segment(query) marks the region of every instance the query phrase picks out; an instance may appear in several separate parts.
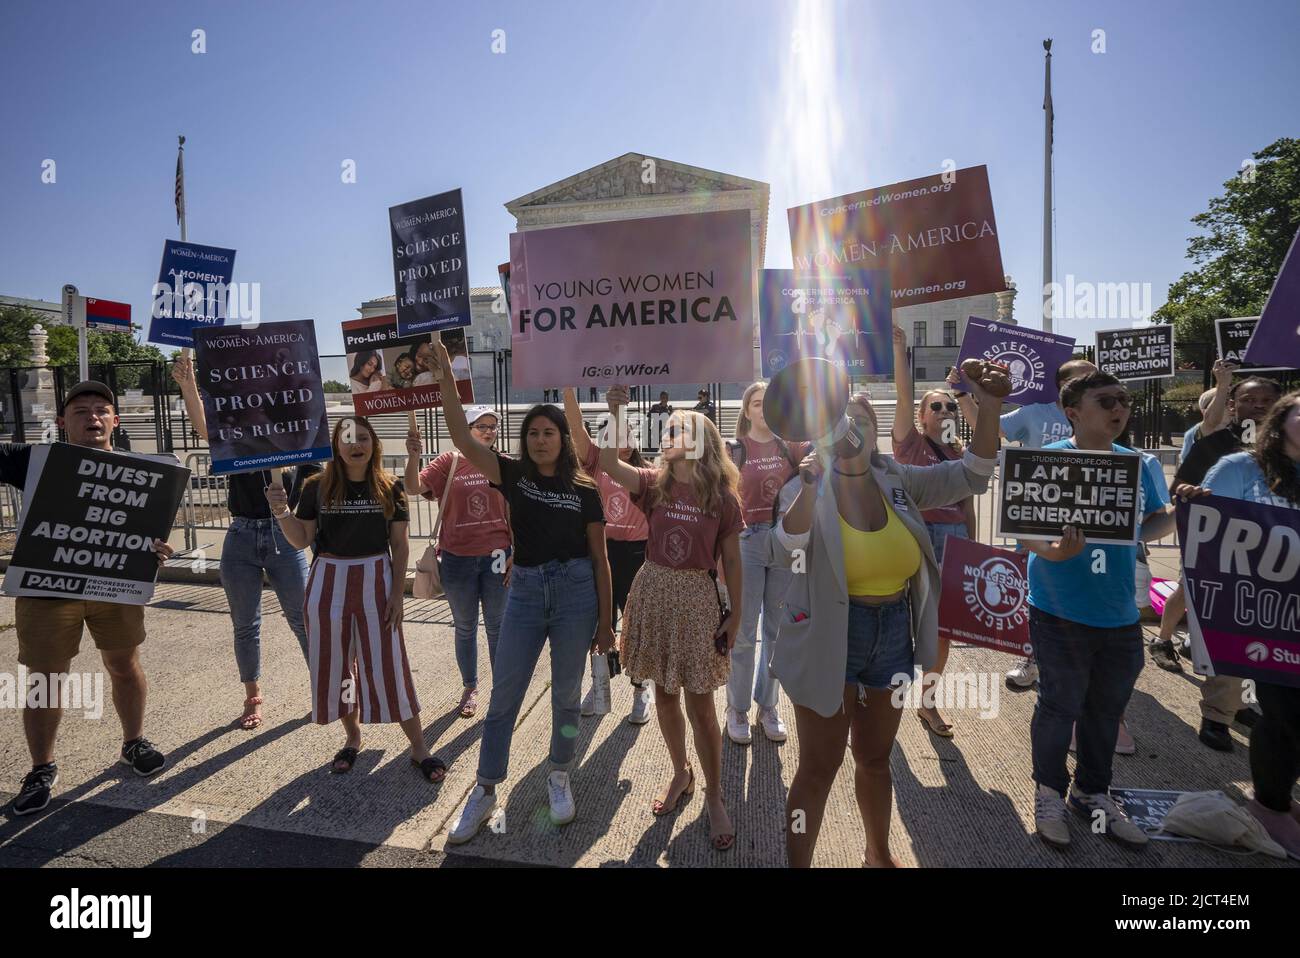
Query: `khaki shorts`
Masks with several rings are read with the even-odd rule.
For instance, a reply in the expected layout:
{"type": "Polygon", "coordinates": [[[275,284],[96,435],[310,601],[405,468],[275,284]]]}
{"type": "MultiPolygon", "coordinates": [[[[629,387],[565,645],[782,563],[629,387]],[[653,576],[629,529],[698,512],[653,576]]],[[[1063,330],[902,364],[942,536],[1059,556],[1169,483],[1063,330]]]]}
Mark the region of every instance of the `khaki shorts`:
{"type": "Polygon", "coordinates": [[[48,671],[64,667],[79,651],[84,626],[88,628],[96,647],[102,651],[113,651],[130,649],[142,644],[145,638],[143,606],[73,599],[49,599],[19,596],[15,601],[16,627],[19,649],[18,662],[35,671],[48,671]]]}

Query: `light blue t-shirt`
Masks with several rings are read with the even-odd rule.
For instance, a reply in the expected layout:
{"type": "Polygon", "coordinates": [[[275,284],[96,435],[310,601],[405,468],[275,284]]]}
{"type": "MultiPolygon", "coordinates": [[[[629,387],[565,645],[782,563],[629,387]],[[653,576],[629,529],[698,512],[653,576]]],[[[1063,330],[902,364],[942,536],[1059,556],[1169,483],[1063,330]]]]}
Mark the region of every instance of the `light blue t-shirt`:
{"type": "MultiPolygon", "coordinates": [[[[1264,474],[1251,452],[1237,452],[1224,457],[1210,469],[1201,484],[1216,495],[1262,504],[1294,509],[1300,509],[1300,504],[1294,503],[1274,494],[1269,488],[1264,474]]],[[[1297,473],[1300,474],[1300,464],[1296,464],[1297,473]]]]}
{"type": "MultiPolygon", "coordinates": [[[[1053,562],[1031,553],[1029,557],[1029,604],[1059,618],[1096,628],[1117,628],[1134,625],[1139,619],[1134,586],[1137,558],[1137,545],[1087,543],[1078,555],[1068,560],[1053,562]],[[1092,573],[1095,552],[1100,549],[1105,553],[1105,573],[1092,573]]],[[[1138,510],[1142,518],[1168,501],[1164,484],[1155,480],[1150,469],[1144,466],[1141,470],[1138,510]]],[[[1071,439],[1043,447],[1067,449],[1077,448],[1071,439]]],[[[1128,448],[1113,443],[1114,452],[1134,452],[1128,448]]]]}
{"type": "Polygon", "coordinates": [[[1142,464],[1144,469],[1149,475],[1155,487],[1158,491],[1157,504],[1149,505],[1148,512],[1173,504],[1168,489],[1169,484],[1164,474],[1163,467],[1158,458],[1150,453],[1142,452],[1142,464]]]}
{"type": "Polygon", "coordinates": [[[1024,406],[1000,417],[1001,429],[1009,440],[1020,442],[1023,447],[1033,449],[1045,448],[1048,444],[1070,438],[1073,431],[1071,424],[1063,410],[1055,403],[1024,406]]]}
{"type": "Polygon", "coordinates": [[[1201,424],[1197,423],[1188,429],[1184,435],[1183,443],[1178,455],[1178,461],[1180,465],[1183,462],[1196,440],[1198,431],[1201,424]]]}

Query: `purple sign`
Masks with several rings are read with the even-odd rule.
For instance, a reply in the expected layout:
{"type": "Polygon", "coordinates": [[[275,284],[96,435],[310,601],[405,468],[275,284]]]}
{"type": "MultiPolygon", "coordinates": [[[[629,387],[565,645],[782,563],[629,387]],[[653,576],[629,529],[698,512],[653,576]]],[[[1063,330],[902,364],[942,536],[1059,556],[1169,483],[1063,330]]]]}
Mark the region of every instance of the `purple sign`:
{"type": "Polygon", "coordinates": [[[1177,518],[1190,623],[1194,633],[1198,630],[1216,673],[1300,687],[1300,510],[1210,495],[1177,505],[1177,518]]]}
{"type": "Polygon", "coordinates": [[[1280,270],[1257,325],[1247,347],[1245,357],[1250,363],[1262,366],[1300,368],[1300,231],[1298,231],[1280,270]]]}
{"type": "Polygon", "coordinates": [[[1076,339],[1023,327],[992,322],[970,316],[962,341],[957,366],[969,357],[1002,363],[1009,366],[1013,388],[1006,401],[1023,406],[1057,402],[1058,396],[1055,386],[1055,376],[1060,366],[1072,358],[1076,339]]]}
{"type": "Polygon", "coordinates": [[[817,273],[804,275],[792,270],[763,269],[760,291],[760,336],[762,360],[761,378],[769,377],[796,360],[810,356],[824,358],[843,368],[850,377],[877,374],[893,376],[889,270],[848,269],[842,274],[817,273]]]}

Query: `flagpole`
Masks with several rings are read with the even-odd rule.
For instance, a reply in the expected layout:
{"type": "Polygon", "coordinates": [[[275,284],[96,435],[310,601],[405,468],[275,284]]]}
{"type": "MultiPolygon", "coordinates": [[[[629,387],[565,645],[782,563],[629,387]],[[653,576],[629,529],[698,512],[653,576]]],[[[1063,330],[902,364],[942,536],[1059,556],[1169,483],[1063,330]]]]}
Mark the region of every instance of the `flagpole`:
{"type": "MultiPolygon", "coordinates": [[[[180,226],[181,242],[187,242],[186,207],[184,193],[183,151],[185,140],[184,135],[178,135],[178,152],[175,189],[175,199],[178,221],[180,226]]],[[[181,351],[181,357],[189,361],[191,353],[190,347],[183,347],[181,351]]]]}
{"type": "Polygon", "coordinates": [[[1051,96],[1051,38],[1043,41],[1045,52],[1045,95],[1043,107],[1045,112],[1043,236],[1043,284],[1042,327],[1045,332],[1052,332],[1052,300],[1051,287],[1053,275],[1052,224],[1052,202],[1053,194],[1052,171],[1053,129],[1054,124],[1053,107],[1051,96]]]}

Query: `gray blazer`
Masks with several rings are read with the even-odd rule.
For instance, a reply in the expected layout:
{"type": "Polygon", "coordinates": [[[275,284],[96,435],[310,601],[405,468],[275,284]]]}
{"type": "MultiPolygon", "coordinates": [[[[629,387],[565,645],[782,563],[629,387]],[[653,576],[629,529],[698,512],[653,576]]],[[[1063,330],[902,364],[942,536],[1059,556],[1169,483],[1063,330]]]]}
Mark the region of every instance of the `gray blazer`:
{"type": "MultiPolygon", "coordinates": [[[[801,481],[797,476],[782,489],[780,500],[781,521],[769,537],[772,563],[792,568],[796,572],[779,611],[780,623],[770,668],[793,701],[829,718],[842,709],[847,661],[848,596],[837,505],[828,469],[821,478],[812,526],[809,532],[795,537],[784,529],[784,515],[800,492],[801,481]],[[795,564],[793,552],[804,549],[803,561],[795,564]]],[[[898,464],[891,458],[875,455],[870,468],[887,502],[919,544],[923,559],[908,588],[916,661],[928,669],[937,659],[940,570],[920,511],[948,505],[985,491],[997,460],[978,458],[968,451],[962,459],[924,467],[898,464]]]]}

